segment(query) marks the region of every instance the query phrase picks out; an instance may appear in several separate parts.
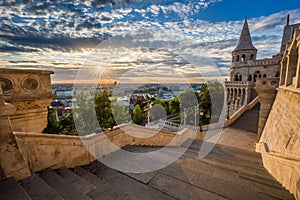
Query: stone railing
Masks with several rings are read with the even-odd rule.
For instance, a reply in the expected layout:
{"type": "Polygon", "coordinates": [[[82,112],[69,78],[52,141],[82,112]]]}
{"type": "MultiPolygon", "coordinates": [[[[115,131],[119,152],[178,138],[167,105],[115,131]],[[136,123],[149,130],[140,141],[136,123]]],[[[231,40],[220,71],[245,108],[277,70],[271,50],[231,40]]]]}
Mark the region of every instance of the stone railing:
{"type": "Polygon", "coordinates": [[[74,167],[78,165],[85,165],[90,163],[96,159],[102,157],[127,145],[166,146],[179,146],[189,138],[202,139],[202,136],[197,135],[196,131],[189,129],[184,129],[178,133],[173,133],[147,128],[141,126],[126,124],[114,128],[112,131],[107,131],[100,134],[93,134],[86,136],[72,136],[48,134],[14,132],[18,145],[22,151],[25,159],[28,163],[30,170],[35,171],[40,171],[49,168],[56,169],[62,167],[74,167]]]}
{"type": "Polygon", "coordinates": [[[249,65],[268,65],[275,64],[279,64],[279,60],[277,59],[260,59],[262,60],[257,60],[250,62],[249,61],[249,65]]]}
{"type": "Polygon", "coordinates": [[[239,109],[227,120],[226,125],[227,126],[229,126],[237,120],[242,114],[248,110],[252,109],[259,101],[259,99],[257,96],[256,98],[252,100],[249,104],[243,106],[239,109]]]}
{"type": "Polygon", "coordinates": [[[224,83],[226,87],[230,87],[245,86],[255,86],[255,83],[250,81],[225,81],[224,83]]]}

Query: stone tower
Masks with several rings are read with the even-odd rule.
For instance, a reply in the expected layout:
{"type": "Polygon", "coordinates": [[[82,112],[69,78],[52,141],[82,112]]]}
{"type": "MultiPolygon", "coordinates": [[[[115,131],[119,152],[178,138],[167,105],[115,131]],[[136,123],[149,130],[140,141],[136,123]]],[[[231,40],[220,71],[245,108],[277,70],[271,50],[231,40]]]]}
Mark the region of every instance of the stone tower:
{"type": "Polygon", "coordinates": [[[231,79],[231,81],[247,81],[247,77],[243,78],[241,74],[234,74],[233,72],[235,67],[239,67],[245,65],[243,64],[247,64],[248,61],[256,60],[257,50],[252,43],[252,41],[248,25],[247,18],[245,18],[244,25],[243,25],[239,40],[237,45],[235,49],[233,50],[232,55],[231,73],[230,75],[231,79]]]}

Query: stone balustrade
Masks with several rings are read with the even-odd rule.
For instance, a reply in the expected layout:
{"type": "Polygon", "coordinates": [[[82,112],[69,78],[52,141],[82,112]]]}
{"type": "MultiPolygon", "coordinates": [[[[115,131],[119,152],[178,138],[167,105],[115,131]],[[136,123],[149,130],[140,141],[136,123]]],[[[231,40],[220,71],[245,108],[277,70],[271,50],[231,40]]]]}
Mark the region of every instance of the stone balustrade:
{"type": "Polygon", "coordinates": [[[230,87],[245,86],[254,86],[255,84],[254,82],[248,81],[225,81],[224,83],[226,87],[230,87]]]}
{"type": "Polygon", "coordinates": [[[107,131],[102,134],[93,134],[85,136],[72,136],[49,134],[18,132],[14,132],[17,141],[31,170],[34,171],[40,171],[49,168],[57,169],[63,167],[74,167],[78,165],[87,165],[93,161],[119,149],[127,145],[152,146],[179,146],[189,138],[202,139],[202,134],[201,136],[194,130],[186,128],[177,133],[166,132],[130,124],[124,124],[114,128],[112,131],[107,131]]]}
{"type": "Polygon", "coordinates": [[[257,60],[247,63],[253,66],[262,65],[270,65],[275,64],[273,65],[278,64],[279,64],[279,60],[277,59],[260,59],[262,60],[257,60]]]}

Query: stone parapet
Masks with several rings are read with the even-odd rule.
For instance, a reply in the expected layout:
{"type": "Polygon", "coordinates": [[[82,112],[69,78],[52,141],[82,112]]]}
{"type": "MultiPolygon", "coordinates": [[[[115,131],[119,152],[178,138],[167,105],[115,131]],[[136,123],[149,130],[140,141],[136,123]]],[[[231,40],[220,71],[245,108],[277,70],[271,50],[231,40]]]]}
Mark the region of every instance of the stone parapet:
{"type": "Polygon", "coordinates": [[[114,128],[113,130],[104,132],[103,134],[93,134],[86,136],[72,136],[49,134],[17,132],[14,133],[18,144],[24,153],[25,160],[27,161],[31,171],[40,171],[49,168],[57,169],[63,167],[74,167],[80,165],[85,165],[90,163],[96,159],[102,157],[127,145],[150,146],[179,146],[189,138],[193,138],[202,139],[202,134],[201,136],[192,129],[185,129],[178,133],[172,133],[143,127],[135,125],[125,124],[114,128]]]}

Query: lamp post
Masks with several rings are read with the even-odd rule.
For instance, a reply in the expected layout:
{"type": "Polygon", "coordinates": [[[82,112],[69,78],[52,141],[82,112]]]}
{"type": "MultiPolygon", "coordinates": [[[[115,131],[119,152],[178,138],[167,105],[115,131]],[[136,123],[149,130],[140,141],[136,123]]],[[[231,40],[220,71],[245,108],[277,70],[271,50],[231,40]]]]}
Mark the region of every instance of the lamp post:
{"type": "Polygon", "coordinates": [[[197,115],[199,111],[199,109],[198,105],[193,107],[195,108],[195,110],[194,114],[195,114],[194,118],[195,116],[195,122],[194,120],[195,124],[195,128],[197,125],[197,115]]]}
{"type": "Polygon", "coordinates": [[[184,109],[184,126],[186,126],[186,124],[187,112],[186,114],[187,109],[185,107],[184,109]]]}
{"type": "Polygon", "coordinates": [[[204,111],[201,107],[200,112],[200,118],[199,122],[200,128],[200,132],[204,131],[202,129],[202,122],[204,114],[204,111]]]}

